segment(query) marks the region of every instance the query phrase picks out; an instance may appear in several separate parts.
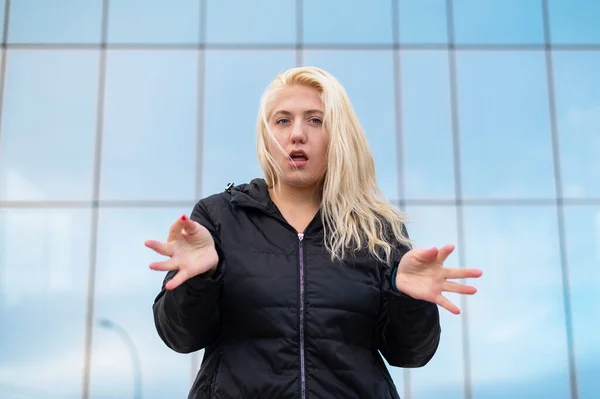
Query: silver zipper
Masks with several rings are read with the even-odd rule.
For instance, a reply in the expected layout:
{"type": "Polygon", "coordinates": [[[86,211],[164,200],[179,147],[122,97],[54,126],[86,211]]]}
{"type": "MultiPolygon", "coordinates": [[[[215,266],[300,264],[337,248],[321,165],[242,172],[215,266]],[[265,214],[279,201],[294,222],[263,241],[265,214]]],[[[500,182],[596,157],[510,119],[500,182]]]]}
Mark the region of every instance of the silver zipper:
{"type": "Polygon", "coordinates": [[[305,399],[306,397],[305,363],[304,334],[304,255],[303,240],[304,236],[303,232],[298,234],[299,242],[299,278],[300,300],[299,324],[300,340],[300,362],[301,384],[301,398],[305,399]]]}

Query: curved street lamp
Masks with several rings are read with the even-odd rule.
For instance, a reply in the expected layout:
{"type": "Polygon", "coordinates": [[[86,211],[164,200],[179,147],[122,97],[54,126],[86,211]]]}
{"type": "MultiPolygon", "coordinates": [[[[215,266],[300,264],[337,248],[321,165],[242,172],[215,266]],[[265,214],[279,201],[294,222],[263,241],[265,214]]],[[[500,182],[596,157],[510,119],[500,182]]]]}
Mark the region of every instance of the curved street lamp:
{"type": "Polygon", "coordinates": [[[98,322],[101,327],[106,329],[115,331],[123,340],[128,347],[132,361],[134,380],[134,399],[142,399],[142,383],[141,362],[136,348],[131,338],[125,329],[116,323],[108,319],[100,319],[98,322]]]}

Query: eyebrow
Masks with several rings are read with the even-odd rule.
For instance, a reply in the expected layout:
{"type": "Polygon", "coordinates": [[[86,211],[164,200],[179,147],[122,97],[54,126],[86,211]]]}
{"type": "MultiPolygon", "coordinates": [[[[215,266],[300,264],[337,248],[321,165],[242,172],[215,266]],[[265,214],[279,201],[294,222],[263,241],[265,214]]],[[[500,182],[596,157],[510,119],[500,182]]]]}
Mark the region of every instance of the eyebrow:
{"type": "MultiPolygon", "coordinates": [[[[292,113],[286,110],[279,110],[275,112],[274,111],[273,116],[281,114],[287,116],[292,115],[292,113]]],[[[322,111],[318,109],[311,109],[304,112],[305,116],[307,114],[314,114],[316,113],[323,114],[323,111],[322,111]]]]}

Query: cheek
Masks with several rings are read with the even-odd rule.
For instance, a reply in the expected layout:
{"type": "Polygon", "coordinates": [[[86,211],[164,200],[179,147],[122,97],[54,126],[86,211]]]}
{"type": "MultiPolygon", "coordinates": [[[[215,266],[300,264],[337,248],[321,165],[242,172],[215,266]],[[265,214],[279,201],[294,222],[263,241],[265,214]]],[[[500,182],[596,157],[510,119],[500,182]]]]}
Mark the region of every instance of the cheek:
{"type": "Polygon", "coordinates": [[[328,145],[327,141],[323,140],[323,141],[319,143],[317,153],[318,153],[319,163],[322,168],[325,168],[327,164],[327,155],[328,145]]]}
{"type": "Polygon", "coordinates": [[[285,148],[284,145],[285,144],[283,139],[281,138],[276,135],[273,137],[269,136],[268,138],[267,147],[269,151],[269,152],[274,158],[283,157],[284,155],[282,154],[281,147],[285,148]]]}
{"type": "Polygon", "coordinates": [[[322,136],[317,144],[319,151],[323,156],[324,157],[326,157],[329,145],[329,142],[327,137],[323,136],[323,138],[322,136]]]}

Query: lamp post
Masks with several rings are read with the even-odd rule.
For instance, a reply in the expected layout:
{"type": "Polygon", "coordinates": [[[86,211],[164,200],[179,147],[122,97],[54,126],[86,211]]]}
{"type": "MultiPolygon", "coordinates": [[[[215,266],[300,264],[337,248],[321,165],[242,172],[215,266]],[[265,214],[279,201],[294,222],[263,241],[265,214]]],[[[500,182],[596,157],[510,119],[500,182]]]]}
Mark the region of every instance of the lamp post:
{"type": "Polygon", "coordinates": [[[129,350],[132,361],[134,380],[134,399],[142,399],[142,385],[141,362],[136,348],[131,338],[125,329],[113,321],[106,319],[100,319],[98,322],[101,327],[106,329],[115,331],[123,340],[127,346],[129,350]]]}

